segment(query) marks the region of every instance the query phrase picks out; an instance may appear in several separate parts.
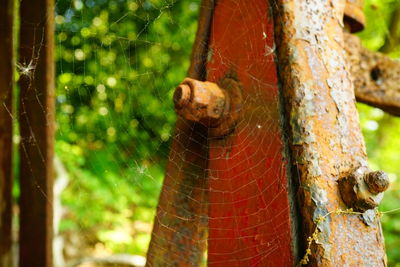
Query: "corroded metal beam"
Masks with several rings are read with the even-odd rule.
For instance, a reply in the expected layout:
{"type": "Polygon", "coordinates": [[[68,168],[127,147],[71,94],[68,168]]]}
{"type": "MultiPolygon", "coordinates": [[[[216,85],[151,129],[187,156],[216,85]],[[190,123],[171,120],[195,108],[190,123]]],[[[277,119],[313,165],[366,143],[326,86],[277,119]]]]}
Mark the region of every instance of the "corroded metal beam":
{"type": "MultiPolygon", "coordinates": [[[[147,254],[147,261],[146,266],[199,266],[203,258],[206,247],[208,199],[208,174],[207,170],[208,158],[208,131],[207,127],[199,123],[188,121],[178,116],[175,128],[174,137],[171,147],[162,190],[154,223],[150,245],[147,254]]],[[[206,65],[210,28],[214,7],[214,0],[202,0],[198,28],[192,52],[191,65],[188,71],[188,77],[204,81],[206,65]]]]}
{"type": "Polygon", "coordinates": [[[393,115],[400,116],[400,61],[394,60],[383,54],[378,52],[371,51],[363,47],[359,38],[348,33],[344,33],[345,47],[350,64],[350,71],[352,75],[355,88],[355,93],[357,101],[362,102],[381,109],[393,115]]]}
{"type": "Polygon", "coordinates": [[[304,238],[310,237],[311,249],[306,251],[310,266],[386,266],[386,259],[380,221],[374,217],[375,210],[370,211],[372,219],[367,226],[364,217],[357,214],[344,214],[336,211],[348,209],[341,198],[338,186],[338,181],[350,175],[360,167],[368,165],[365,147],[360,129],[354,94],[354,89],[344,48],[343,26],[344,0],[330,0],[326,1],[310,0],[277,0],[275,6],[276,34],[280,72],[290,132],[290,145],[295,171],[294,173],[298,173],[300,202],[304,231],[304,238]]]}

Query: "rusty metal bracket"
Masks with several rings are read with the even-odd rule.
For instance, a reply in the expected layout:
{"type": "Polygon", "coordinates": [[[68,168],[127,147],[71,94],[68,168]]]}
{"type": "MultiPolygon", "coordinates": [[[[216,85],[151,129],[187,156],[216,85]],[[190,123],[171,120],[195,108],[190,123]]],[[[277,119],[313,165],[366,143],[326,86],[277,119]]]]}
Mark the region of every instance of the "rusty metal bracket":
{"type": "Polygon", "coordinates": [[[363,11],[363,4],[364,0],[347,0],[346,3],[344,11],[344,24],[348,26],[349,26],[349,31],[353,33],[358,32],[363,30],[365,26],[365,17],[363,11]]]}
{"type": "Polygon", "coordinates": [[[226,77],[221,80],[220,86],[215,83],[206,81],[204,82],[189,78],[186,78],[175,90],[173,98],[176,112],[181,116],[187,120],[203,124],[209,128],[209,136],[218,137],[224,136],[233,131],[239,116],[239,112],[241,108],[242,98],[240,83],[233,79],[226,77]]]}
{"type": "Polygon", "coordinates": [[[389,186],[389,180],[387,174],[382,171],[372,171],[366,167],[360,167],[348,176],[338,181],[340,192],[343,200],[348,207],[352,208],[356,211],[364,212],[370,209],[377,208],[383,198],[383,193],[389,186]]]}
{"type": "Polygon", "coordinates": [[[355,88],[355,94],[357,101],[362,102],[381,109],[395,116],[400,116],[400,62],[392,59],[379,52],[374,52],[362,47],[360,39],[356,36],[352,35],[349,33],[344,33],[345,47],[350,64],[350,71],[352,75],[355,88]]]}

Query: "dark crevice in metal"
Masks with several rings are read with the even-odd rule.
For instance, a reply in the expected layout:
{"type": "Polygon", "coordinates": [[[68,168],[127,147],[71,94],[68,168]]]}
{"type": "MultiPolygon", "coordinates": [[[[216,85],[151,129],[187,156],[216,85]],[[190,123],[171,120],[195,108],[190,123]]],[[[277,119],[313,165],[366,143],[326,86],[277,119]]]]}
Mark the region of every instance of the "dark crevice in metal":
{"type": "Polygon", "coordinates": [[[201,8],[199,17],[198,28],[196,35],[195,41],[193,46],[191,60],[191,64],[188,71],[188,77],[195,79],[205,81],[207,72],[206,70],[207,64],[207,59],[209,47],[209,43],[212,21],[213,14],[216,0],[203,0],[201,4],[201,8]]]}
{"type": "MultiPolygon", "coordinates": [[[[287,161],[286,169],[287,175],[287,182],[289,195],[288,197],[290,206],[291,222],[292,248],[295,262],[299,262],[301,257],[304,253],[305,249],[305,241],[303,237],[302,220],[298,198],[298,191],[300,186],[298,172],[293,159],[289,141],[290,139],[290,133],[289,116],[285,107],[285,97],[283,92],[284,88],[281,82],[281,72],[278,58],[278,51],[275,51],[275,63],[277,67],[279,94],[279,108],[278,106],[280,117],[280,126],[284,148],[283,156],[287,161]]],[[[275,29],[274,35],[275,43],[278,47],[280,44],[280,39],[279,27],[276,27],[280,21],[277,17],[279,17],[279,12],[276,5],[275,0],[270,0],[270,5],[273,10],[273,14],[275,29]]]]}

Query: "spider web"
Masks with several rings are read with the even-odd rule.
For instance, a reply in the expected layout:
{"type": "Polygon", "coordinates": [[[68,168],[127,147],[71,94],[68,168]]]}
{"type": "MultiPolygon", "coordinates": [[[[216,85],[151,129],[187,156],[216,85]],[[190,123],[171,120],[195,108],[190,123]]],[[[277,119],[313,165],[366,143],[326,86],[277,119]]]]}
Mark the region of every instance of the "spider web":
{"type": "MultiPolygon", "coordinates": [[[[290,229],[297,227],[288,220],[292,205],[287,197],[289,191],[287,161],[283,136],[278,85],[275,75],[274,52],[275,48],[267,3],[253,4],[242,1],[221,1],[229,4],[217,7],[207,68],[209,80],[219,82],[229,73],[240,80],[244,88],[242,114],[233,133],[224,138],[211,137],[206,133],[198,132],[210,154],[199,154],[200,164],[185,157],[192,152],[187,140],[194,140],[195,125],[182,121],[190,132],[174,132],[175,115],[171,101],[174,88],[183,80],[189,65],[190,52],[194,38],[200,1],[124,0],[115,1],[97,0],[57,0],[56,5],[56,94],[57,116],[55,205],[56,228],[55,245],[56,266],[91,258],[106,258],[113,254],[145,255],[150,240],[153,219],[163,227],[172,231],[183,240],[191,236],[186,229],[176,229],[171,221],[166,223],[155,213],[167,163],[179,173],[184,171],[179,163],[184,162],[195,169],[204,168],[203,162],[207,161],[206,175],[194,178],[207,180],[207,185],[186,186],[181,199],[196,202],[205,213],[193,214],[190,208],[181,207],[187,213],[171,215],[177,220],[190,220],[207,222],[209,235],[190,240],[192,245],[200,247],[208,241],[208,264],[213,265],[227,264],[231,266],[254,265],[264,263],[272,257],[283,263],[290,256],[290,229]],[[174,139],[180,142],[179,150],[169,150],[174,139]],[[208,194],[206,198],[193,199],[193,192],[208,194]]],[[[20,77],[34,74],[36,64],[33,60],[17,64],[20,77]]],[[[182,204],[165,198],[164,214],[182,204]]],[[[171,175],[170,187],[164,190],[173,192],[180,181],[171,175]]],[[[42,44],[38,39],[32,52],[38,57],[42,44]]],[[[174,245],[176,240],[163,240],[169,245],[174,245]]],[[[138,264],[143,258],[128,258],[138,264]]]]}

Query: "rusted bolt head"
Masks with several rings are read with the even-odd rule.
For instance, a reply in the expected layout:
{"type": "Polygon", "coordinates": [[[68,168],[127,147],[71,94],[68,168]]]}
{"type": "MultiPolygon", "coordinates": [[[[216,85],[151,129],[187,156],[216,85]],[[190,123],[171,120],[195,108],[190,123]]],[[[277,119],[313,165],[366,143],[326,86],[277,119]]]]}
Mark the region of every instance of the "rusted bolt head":
{"type": "Polygon", "coordinates": [[[379,204],[383,197],[383,192],[388,188],[389,184],[388,178],[386,174],[382,171],[372,172],[369,168],[365,167],[360,167],[348,176],[339,180],[339,187],[342,198],[344,202],[348,207],[352,208],[357,211],[361,211],[363,212],[367,210],[376,208],[379,204]]]}
{"type": "Polygon", "coordinates": [[[191,90],[189,85],[185,84],[182,84],[176,88],[173,96],[173,100],[176,108],[182,108],[188,104],[190,100],[191,94],[191,90]]]}
{"type": "Polygon", "coordinates": [[[219,121],[228,111],[229,107],[227,104],[229,102],[227,94],[217,84],[210,82],[204,82],[189,78],[186,78],[175,90],[173,98],[177,113],[186,119],[189,120],[202,123],[208,126],[213,126],[217,125],[219,121]]]}
{"type": "Polygon", "coordinates": [[[347,0],[344,12],[344,20],[345,24],[349,27],[350,32],[353,33],[358,32],[363,30],[365,25],[365,19],[363,11],[363,4],[364,0],[347,0]]]}
{"type": "Polygon", "coordinates": [[[368,187],[370,192],[371,190],[371,193],[376,194],[383,192],[387,190],[389,186],[389,180],[388,176],[385,172],[381,171],[375,171],[367,173],[364,177],[364,179],[368,187]]]}
{"type": "Polygon", "coordinates": [[[233,132],[240,116],[242,104],[242,87],[240,82],[229,74],[220,80],[218,86],[216,83],[199,81],[191,78],[186,78],[175,90],[173,98],[176,112],[182,117],[187,120],[200,123],[209,128],[207,133],[211,137],[222,137],[233,132]]]}

